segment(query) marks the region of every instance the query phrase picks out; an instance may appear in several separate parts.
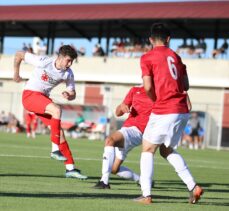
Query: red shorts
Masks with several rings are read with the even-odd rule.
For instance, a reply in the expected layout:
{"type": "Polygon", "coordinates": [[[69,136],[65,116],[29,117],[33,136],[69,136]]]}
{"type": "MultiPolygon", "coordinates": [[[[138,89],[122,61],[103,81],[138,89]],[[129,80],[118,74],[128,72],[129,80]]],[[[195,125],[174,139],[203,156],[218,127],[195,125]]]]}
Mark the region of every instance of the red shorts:
{"type": "Polygon", "coordinates": [[[52,103],[52,100],[40,92],[28,90],[24,90],[23,93],[22,98],[22,102],[25,109],[29,111],[34,112],[42,121],[46,126],[50,125],[51,115],[45,113],[46,106],[51,103],[52,103]]]}

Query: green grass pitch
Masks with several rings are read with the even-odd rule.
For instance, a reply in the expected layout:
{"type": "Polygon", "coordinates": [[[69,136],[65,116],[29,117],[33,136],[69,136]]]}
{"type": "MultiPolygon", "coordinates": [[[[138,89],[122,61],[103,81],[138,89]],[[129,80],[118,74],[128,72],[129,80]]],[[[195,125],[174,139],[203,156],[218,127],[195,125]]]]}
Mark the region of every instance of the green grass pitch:
{"type": "MultiPolygon", "coordinates": [[[[51,146],[48,136],[38,136],[35,140],[26,138],[25,134],[14,134],[0,133],[0,210],[5,211],[42,211],[46,210],[51,211],[72,211],[99,211],[124,210],[137,211],[141,210],[172,211],[180,210],[183,211],[194,210],[209,211],[213,210],[222,211],[229,210],[229,151],[203,150],[198,150],[178,149],[185,159],[189,166],[192,173],[196,180],[205,190],[205,192],[200,202],[195,205],[188,204],[188,198],[189,194],[186,189],[185,185],[181,182],[171,166],[157,154],[155,161],[155,186],[152,191],[153,197],[153,203],[150,205],[144,205],[138,204],[132,201],[133,198],[140,196],[141,193],[139,188],[134,182],[121,179],[116,176],[112,176],[110,180],[111,190],[100,190],[92,189],[92,186],[97,182],[101,175],[101,159],[103,151],[103,141],[99,141],[77,140],[69,139],[69,143],[76,161],[77,166],[82,170],[82,173],[88,175],[89,179],[85,181],[81,181],[76,179],[66,179],[64,176],[64,164],[49,158],[51,146]]],[[[140,147],[131,152],[124,164],[139,173],[140,147]]]]}

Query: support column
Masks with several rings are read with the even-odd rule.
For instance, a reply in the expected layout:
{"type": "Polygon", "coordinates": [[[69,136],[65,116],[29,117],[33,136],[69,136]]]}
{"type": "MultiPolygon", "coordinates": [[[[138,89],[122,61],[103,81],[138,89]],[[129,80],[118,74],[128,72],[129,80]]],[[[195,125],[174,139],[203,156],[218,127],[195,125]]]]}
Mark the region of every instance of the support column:
{"type": "Polygon", "coordinates": [[[110,38],[111,24],[111,22],[107,22],[107,26],[106,37],[106,53],[107,57],[109,53],[109,48],[110,38]]]}
{"type": "Polygon", "coordinates": [[[1,23],[0,38],[0,54],[3,54],[4,44],[5,30],[5,23],[3,22],[1,23]]]}
{"type": "Polygon", "coordinates": [[[216,20],[215,25],[214,40],[214,49],[217,49],[218,47],[218,41],[219,33],[220,25],[220,21],[218,20],[216,20]]]}

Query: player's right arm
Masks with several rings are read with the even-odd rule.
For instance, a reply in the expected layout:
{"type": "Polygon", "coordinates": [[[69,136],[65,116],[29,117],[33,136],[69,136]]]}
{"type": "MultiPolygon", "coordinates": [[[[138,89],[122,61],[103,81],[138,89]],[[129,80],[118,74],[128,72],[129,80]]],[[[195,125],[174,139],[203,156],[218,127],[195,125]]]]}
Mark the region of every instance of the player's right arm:
{"type": "Polygon", "coordinates": [[[13,79],[15,82],[19,82],[23,79],[20,77],[19,71],[20,73],[20,65],[22,61],[23,59],[24,61],[25,56],[25,52],[21,51],[19,51],[15,54],[14,63],[14,75],[13,79]]]}
{"type": "Polygon", "coordinates": [[[134,87],[132,87],[129,91],[125,97],[123,101],[120,105],[117,106],[116,111],[115,113],[117,117],[124,115],[126,113],[130,113],[130,107],[131,109],[133,99],[134,87]]]}
{"type": "Polygon", "coordinates": [[[116,111],[117,112],[115,112],[117,117],[121,116],[126,113],[129,113],[130,111],[130,110],[129,106],[124,103],[121,103],[121,104],[117,106],[116,111]]]}
{"type": "Polygon", "coordinates": [[[142,72],[142,76],[143,84],[145,91],[147,95],[153,102],[156,101],[155,87],[154,86],[153,79],[151,74],[151,70],[152,68],[149,60],[146,55],[144,55],[141,57],[140,64],[142,72]]]}

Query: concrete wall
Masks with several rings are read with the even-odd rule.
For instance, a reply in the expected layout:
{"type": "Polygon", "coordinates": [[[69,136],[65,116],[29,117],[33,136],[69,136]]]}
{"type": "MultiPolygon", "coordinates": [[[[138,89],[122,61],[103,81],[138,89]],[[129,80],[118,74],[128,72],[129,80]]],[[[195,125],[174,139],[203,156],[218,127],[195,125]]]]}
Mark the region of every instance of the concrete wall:
{"type": "MultiPolygon", "coordinates": [[[[219,142],[220,130],[222,122],[222,111],[224,90],[229,87],[229,61],[225,60],[199,59],[194,59],[190,60],[184,60],[185,65],[186,63],[190,81],[190,88],[189,93],[193,106],[193,110],[206,112],[207,116],[206,129],[207,127],[206,142],[207,144],[213,146],[218,146],[219,142]]],[[[139,59],[113,58],[109,58],[106,62],[101,58],[79,58],[78,63],[74,63],[72,67],[75,74],[77,97],[78,98],[69,104],[84,104],[85,83],[92,83],[96,82],[100,86],[104,96],[104,100],[103,105],[105,105],[109,108],[110,116],[114,113],[115,108],[122,100],[131,86],[141,83],[141,73],[139,63],[139,59]],[[110,91],[106,91],[105,87],[110,87],[110,91]]],[[[0,110],[10,111],[16,114],[20,120],[22,116],[21,93],[23,89],[24,83],[17,84],[11,80],[13,75],[13,56],[3,56],[0,60],[0,91],[1,97],[0,110]]],[[[63,99],[60,94],[64,90],[64,86],[62,83],[52,91],[51,96],[57,103],[70,103],[63,99]]],[[[34,67],[24,63],[21,66],[21,76],[26,79],[29,77],[34,67]]]]}

